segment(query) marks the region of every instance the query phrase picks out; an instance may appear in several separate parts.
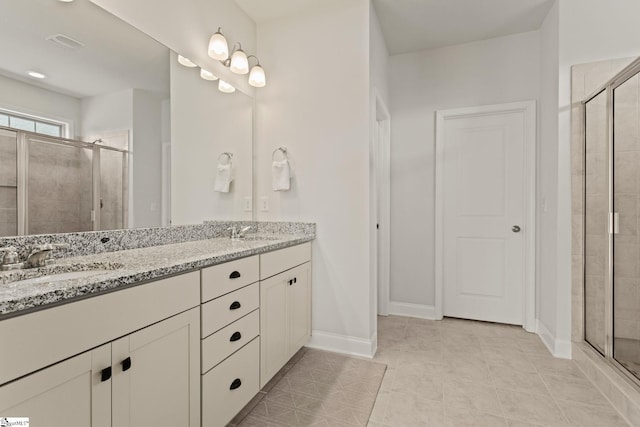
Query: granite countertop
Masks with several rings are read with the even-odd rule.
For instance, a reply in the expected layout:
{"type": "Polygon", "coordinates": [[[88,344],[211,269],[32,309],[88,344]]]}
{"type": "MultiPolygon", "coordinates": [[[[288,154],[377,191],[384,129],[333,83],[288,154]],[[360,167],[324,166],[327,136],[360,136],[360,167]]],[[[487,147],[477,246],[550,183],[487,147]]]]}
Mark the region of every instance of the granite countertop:
{"type": "Polygon", "coordinates": [[[56,264],[43,268],[0,273],[0,320],[26,313],[53,305],[103,293],[171,275],[187,272],[241,258],[267,252],[313,240],[315,236],[308,234],[276,234],[272,235],[248,235],[248,239],[232,240],[228,238],[217,238],[156,246],[59,259],[56,264]],[[27,284],[15,281],[53,274],[75,271],[88,271],[95,270],[95,275],[50,282],[45,281],[27,284]]]}

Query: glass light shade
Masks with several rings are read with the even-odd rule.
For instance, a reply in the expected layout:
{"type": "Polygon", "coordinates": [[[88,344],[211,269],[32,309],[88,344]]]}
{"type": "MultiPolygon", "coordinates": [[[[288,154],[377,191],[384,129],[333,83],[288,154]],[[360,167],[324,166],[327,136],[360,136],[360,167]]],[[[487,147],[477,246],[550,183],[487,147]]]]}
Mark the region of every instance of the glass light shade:
{"type": "Polygon", "coordinates": [[[210,39],[208,49],[208,54],[211,58],[224,61],[228,58],[229,54],[228,45],[226,39],[220,32],[216,32],[210,39]]]}
{"type": "Polygon", "coordinates": [[[225,81],[221,79],[220,78],[218,85],[218,89],[222,92],[227,93],[231,93],[235,92],[236,88],[225,81]]]}
{"type": "Polygon", "coordinates": [[[260,65],[256,65],[251,68],[248,81],[251,86],[258,87],[264,87],[266,84],[266,78],[264,70],[260,65]]]}
{"type": "Polygon", "coordinates": [[[197,65],[187,58],[182,56],[183,55],[178,55],[178,62],[183,66],[192,68],[197,66],[197,65]]]}
{"type": "Polygon", "coordinates": [[[212,81],[217,80],[219,78],[212,73],[207,70],[201,68],[200,73],[201,78],[212,81]]]}
{"type": "Polygon", "coordinates": [[[242,49],[238,49],[233,53],[231,57],[230,70],[237,74],[246,74],[249,72],[249,68],[248,59],[246,55],[242,49]]]}

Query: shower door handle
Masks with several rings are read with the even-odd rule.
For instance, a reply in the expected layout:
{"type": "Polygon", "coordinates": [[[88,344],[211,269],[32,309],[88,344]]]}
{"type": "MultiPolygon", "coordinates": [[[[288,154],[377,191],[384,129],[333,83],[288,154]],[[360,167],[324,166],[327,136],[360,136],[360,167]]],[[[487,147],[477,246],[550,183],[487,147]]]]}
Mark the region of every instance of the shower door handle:
{"type": "Polygon", "coordinates": [[[612,234],[618,234],[619,232],[619,213],[617,212],[610,212],[609,215],[609,233],[612,234]]]}
{"type": "Polygon", "coordinates": [[[521,230],[520,226],[516,225],[515,224],[512,228],[512,231],[515,233],[517,233],[521,231],[521,230]]]}

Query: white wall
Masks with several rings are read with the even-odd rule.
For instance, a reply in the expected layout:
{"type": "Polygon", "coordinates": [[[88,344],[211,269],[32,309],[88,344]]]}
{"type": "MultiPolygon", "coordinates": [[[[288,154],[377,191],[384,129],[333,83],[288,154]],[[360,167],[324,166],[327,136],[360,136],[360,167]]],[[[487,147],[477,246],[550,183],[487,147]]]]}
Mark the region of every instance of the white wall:
{"type": "Polygon", "coordinates": [[[539,322],[538,329],[548,346],[553,350],[557,347],[555,341],[557,326],[557,296],[558,288],[556,284],[557,264],[557,237],[558,218],[557,203],[558,151],[557,147],[558,137],[558,99],[559,23],[559,6],[556,2],[549,12],[540,30],[541,54],[541,76],[540,133],[538,151],[538,176],[537,235],[538,243],[537,247],[536,296],[537,303],[536,316],[539,322]]]}
{"type": "Polygon", "coordinates": [[[80,116],[81,105],[80,99],[65,95],[0,75],[0,92],[2,95],[0,101],[0,108],[21,112],[41,117],[54,119],[71,123],[73,129],[70,137],[74,137],[78,132],[81,123],[80,116]]]}
{"type": "Polygon", "coordinates": [[[258,54],[270,74],[269,84],[257,92],[258,110],[256,126],[257,196],[269,198],[269,212],[258,212],[258,220],[312,221],[317,223],[317,238],[313,243],[313,292],[312,345],[363,354],[371,354],[373,327],[370,314],[369,248],[369,81],[369,3],[365,0],[334,0],[325,2],[293,15],[258,24],[258,54]],[[271,189],[271,152],[280,145],[287,146],[297,169],[291,191],[274,193],[271,189]]]}
{"type": "Polygon", "coordinates": [[[131,227],[155,227],[161,225],[162,141],[162,111],[164,96],[150,91],[133,89],[133,130],[132,135],[133,147],[133,199],[134,221],[131,227]]]}
{"type": "Polygon", "coordinates": [[[82,125],[79,133],[85,140],[90,135],[103,132],[114,131],[131,130],[133,126],[133,89],[127,89],[121,91],[97,96],[82,98],[81,103],[82,125]]]}
{"type": "MultiPolygon", "coordinates": [[[[229,94],[220,92],[217,88],[217,82],[203,80],[196,69],[184,67],[171,60],[171,136],[172,148],[171,171],[172,225],[200,223],[205,220],[251,220],[252,212],[243,210],[243,198],[252,197],[253,158],[252,154],[253,136],[253,99],[239,91],[229,94]],[[235,168],[235,178],[228,193],[214,192],[217,161],[222,152],[233,152],[233,164],[235,168]]],[[[173,60],[176,55],[172,53],[173,60]]]]}
{"type": "Polygon", "coordinates": [[[511,36],[391,57],[390,87],[392,127],[391,170],[391,207],[391,301],[422,305],[424,314],[430,312],[434,304],[434,217],[435,188],[434,184],[435,114],[437,110],[529,100],[540,100],[540,37],[538,32],[529,32],[511,36]]]}

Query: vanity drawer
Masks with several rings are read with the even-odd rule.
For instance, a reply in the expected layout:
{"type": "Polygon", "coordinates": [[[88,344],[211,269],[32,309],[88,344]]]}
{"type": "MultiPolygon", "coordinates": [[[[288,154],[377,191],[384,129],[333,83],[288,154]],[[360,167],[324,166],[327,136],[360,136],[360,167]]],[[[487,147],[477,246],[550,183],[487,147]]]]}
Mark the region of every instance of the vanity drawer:
{"type": "Polygon", "coordinates": [[[255,283],[208,302],[202,306],[201,314],[202,318],[201,337],[204,338],[219,330],[242,317],[253,311],[259,307],[259,283],[255,283]]]}
{"type": "Polygon", "coordinates": [[[202,427],[224,427],[259,391],[259,361],[260,353],[259,342],[260,338],[258,337],[202,377],[202,427]]]}
{"type": "Polygon", "coordinates": [[[205,302],[236,290],[259,280],[259,256],[254,256],[225,263],[207,268],[201,270],[201,301],[205,302]]]}
{"type": "Polygon", "coordinates": [[[202,373],[205,373],[259,335],[259,310],[255,310],[249,314],[206,338],[202,342],[202,373]]]}
{"type": "Polygon", "coordinates": [[[307,262],[311,260],[311,242],[302,244],[270,252],[260,255],[260,279],[264,279],[307,262]]]}

